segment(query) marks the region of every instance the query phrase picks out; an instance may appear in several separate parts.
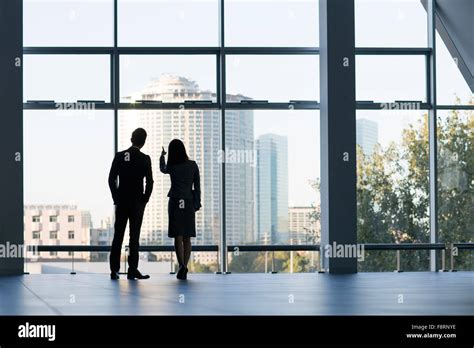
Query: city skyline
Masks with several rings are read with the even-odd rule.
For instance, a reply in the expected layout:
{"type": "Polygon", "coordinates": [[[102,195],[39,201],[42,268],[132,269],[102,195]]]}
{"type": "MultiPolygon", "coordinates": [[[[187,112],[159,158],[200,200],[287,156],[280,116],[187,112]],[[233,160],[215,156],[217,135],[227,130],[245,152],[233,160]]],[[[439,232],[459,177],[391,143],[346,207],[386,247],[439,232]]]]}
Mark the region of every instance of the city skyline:
{"type": "MultiPolygon", "coordinates": [[[[145,212],[142,229],[142,243],[172,244],[172,240],[167,237],[167,195],[170,185],[169,177],[159,172],[159,155],[163,146],[167,149],[168,143],[174,138],[180,138],[186,146],[189,157],[197,162],[200,169],[202,200],[203,207],[196,217],[197,234],[196,244],[216,244],[219,240],[221,222],[220,205],[220,164],[217,155],[221,147],[220,138],[221,125],[220,112],[213,110],[169,110],[136,110],[119,112],[119,146],[123,149],[129,146],[129,136],[136,127],[144,127],[148,133],[147,141],[142,150],[151,156],[155,182],[152,196],[145,212]]],[[[226,166],[226,175],[229,179],[226,184],[226,203],[229,214],[227,221],[228,237],[230,241],[241,243],[252,242],[253,228],[252,208],[253,184],[252,168],[244,164],[226,166]]],[[[197,83],[181,76],[163,74],[146,85],[143,89],[132,94],[131,100],[161,100],[172,102],[184,98],[194,100],[205,100],[211,97],[211,92],[200,89],[197,83]]],[[[226,140],[231,149],[246,151],[252,151],[253,141],[253,126],[252,111],[247,112],[228,113],[226,120],[226,140]]]]}
{"type": "MultiPolygon", "coordinates": [[[[114,213],[108,190],[104,184],[114,151],[113,112],[98,110],[88,111],[24,110],[25,157],[25,203],[67,203],[76,204],[90,211],[95,226],[114,213]],[[85,192],[80,186],[90,186],[90,192],[85,192]]],[[[272,17],[264,16],[269,2],[233,2],[226,7],[227,45],[247,46],[274,45],[318,46],[318,7],[315,1],[279,3],[272,17]],[[315,30],[306,30],[303,23],[311,23],[315,30]],[[241,26],[241,18],[247,18],[249,25],[241,26]]],[[[88,96],[98,99],[109,99],[109,57],[100,55],[56,55],[24,55],[24,99],[53,99],[57,101],[74,101],[88,96]]],[[[53,46],[59,42],[76,45],[83,36],[93,41],[92,46],[111,45],[113,39],[112,2],[103,1],[94,3],[96,11],[91,11],[84,5],[26,1],[24,16],[25,29],[24,34],[25,46],[53,46]],[[65,30],[57,31],[52,23],[59,21],[65,30]],[[100,22],[100,27],[83,25],[86,18],[91,24],[100,22]],[[53,20],[45,21],[51,15],[53,20]]],[[[128,12],[120,11],[119,45],[132,46],[138,42],[148,46],[165,46],[171,42],[178,45],[214,46],[218,43],[217,26],[207,23],[217,23],[217,8],[211,0],[186,6],[186,12],[180,7],[171,7],[160,23],[161,28],[171,28],[169,37],[152,35],[155,29],[146,18],[162,5],[150,1],[148,11],[135,11],[133,2],[121,2],[120,6],[128,6],[128,12]],[[129,25],[134,16],[144,16],[138,25],[129,25]],[[208,18],[196,27],[194,18],[208,18]],[[194,35],[188,35],[194,22],[194,35]]],[[[289,139],[289,205],[310,205],[313,195],[306,181],[319,178],[319,111],[272,111],[254,110],[254,126],[255,136],[266,133],[286,134],[289,139]],[[312,160],[308,162],[298,149],[311,148],[312,160]],[[311,166],[306,175],[293,167],[311,166]]],[[[304,91],[312,91],[310,99],[319,99],[317,56],[312,62],[310,58],[298,66],[293,59],[273,60],[246,59],[238,56],[229,56],[227,64],[230,80],[227,90],[236,94],[241,93],[256,98],[262,96],[271,101],[292,98],[287,92],[305,95],[304,91]],[[313,78],[294,81],[299,76],[308,76],[308,70],[313,78]]],[[[390,2],[381,7],[372,1],[357,1],[356,6],[356,46],[426,47],[426,12],[418,1],[390,2]]],[[[190,56],[189,61],[176,55],[145,58],[121,55],[121,95],[140,89],[150,81],[150,77],[168,72],[186,76],[211,93],[215,92],[215,57],[190,56]]],[[[453,104],[457,94],[463,102],[472,95],[442,40],[437,36],[437,58],[438,70],[438,103],[453,104]]],[[[399,142],[403,131],[409,125],[417,122],[426,111],[367,111],[357,110],[357,116],[378,123],[380,145],[386,146],[392,141],[399,142]]],[[[383,95],[369,88],[378,84],[379,78],[375,72],[386,73],[387,61],[375,58],[368,64],[363,62],[356,67],[365,78],[358,87],[371,99],[380,100],[383,95]]],[[[390,90],[395,94],[407,88],[406,75],[392,74],[390,78],[390,90]]]]}
{"type": "Polygon", "coordinates": [[[257,205],[256,216],[258,243],[281,244],[287,243],[289,239],[288,218],[288,145],[287,138],[283,136],[269,133],[259,136],[256,141],[257,163],[256,187],[257,187],[256,197],[257,205]]]}

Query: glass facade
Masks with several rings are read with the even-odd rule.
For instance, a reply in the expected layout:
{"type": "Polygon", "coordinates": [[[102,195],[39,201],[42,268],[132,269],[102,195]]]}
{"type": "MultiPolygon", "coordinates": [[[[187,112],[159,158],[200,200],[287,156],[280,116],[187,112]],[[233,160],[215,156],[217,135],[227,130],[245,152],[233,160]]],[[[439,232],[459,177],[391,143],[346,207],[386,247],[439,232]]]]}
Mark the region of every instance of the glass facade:
{"type": "MultiPolygon", "coordinates": [[[[25,235],[39,243],[53,231],[70,244],[109,245],[113,234],[113,207],[107,185],[107,176],[114,152],[130,147],[130,134],[137,126],[148,130],[148,139],[143,151],[152,157],[155,187],[142,227],[141,245],[171,246],[172,240],[167,237],[167,196],[169,178],[159,172],[159,153],[174,137],[183,140],[190,156],[200,166],[204,206],[197,216],[197,236],[194,243],[201,246],[312,245],[320,244],[320,109],[319,6],[317,0],[286,1],[194,0],[42,1],[24,0],[24,73],[25,207],[25,235]],[[49,222],[49,216],[58,216],[58,222],[49,222]]],[[[438,220],[440,243],[472,242],[472,219],[468,213],[453,230],[451,217],[472,209],[472,182],[470,165],[473,95],[440,37],[436,38],[436,79],[432,82],[427,11],[419,0],[355,0],[357,184],[357,230],[360,243],[430,243],[434,214],[438,220]],[[437,193],[429,185],[433,162],[429,153],[432,140],[437,140],[437,193]],[[429,121],[432,110],[437,111],[438,131],[435,138],[429,121]],[[439,203],[433,215],[429,197],[436,193],[439,203]],[[434,84],[437,100],[429,92],[434,84]]],[[[317,263],[313,251],[241,252],[228,252],[229,271],[254,272],[271,269],[270,263],[280,271],[314,271],[317,263]]],[[[365,271],[387,270],[394,266],[394,252],[372,251],[359,269],[365,271]]],[[[403,251],[402,266],[407,270],[428,270],[429,251],[403,251]]],[[[223,261],[218,252],[196,253],[193,267],[204,272],[218,270],[223,261]]],[[[170,262],[170,254],[149,252],[142,255],[145,261],[170,262]]],[[[83,259],[106,262],[102,253],[83,253],[83,259]]],[[[468,252],[459,259],[463,268],[473,264],[468,252]]],[[[66,253],[44,253],[44,258],[67,258],[66,253]]],[[[160,272],[168,272],[170,266],[161,264],[160,272]]]]}

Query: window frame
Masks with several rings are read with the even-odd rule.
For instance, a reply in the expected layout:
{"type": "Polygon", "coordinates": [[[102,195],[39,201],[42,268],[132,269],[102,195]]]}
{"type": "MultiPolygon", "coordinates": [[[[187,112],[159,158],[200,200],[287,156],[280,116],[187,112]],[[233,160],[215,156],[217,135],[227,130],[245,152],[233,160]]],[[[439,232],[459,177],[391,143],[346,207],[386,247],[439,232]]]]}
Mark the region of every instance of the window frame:
{"type": "MultiPolygon", "coordinates": [[[[221,149],[225,150],[225,119],[226,109],[239,110],[286,110],[290,109],[313,110],[320,110],[320,103],[282,102],[275,102],[261,103],[249,101],[248,103],[232,103],[227,100],[226,87],[226,55],[286,55],[290,54],[311,55],[319,55],[320,51],[319,47],[235,47],[227,46],[225,42],[225,0],[219,0],[219,20],[216,27],[219,37],[219,44],[211,47],[119,47],[118,42],[118,0],[114,0],[113,41],[113,46],[101,47],[46,47],[36,46],[23,48],[23,55],[35,54],[44,55],[56,54],[67,55],[96,54],[108,55],[110,62],[110,102],[96,104],[95,109],[114,110],[114,149],[118,151],[118,114],[120,110],[139,109],[145,110],[164,109],[211,109],[220,110],[222,123],[221,130],[221,149]],[[120,102],[120,56],[129,54],[140,55],[180,54],[187,55],[206,54],[215,56],[217,101],[207,104],[185,103],[137,104],[120,102]]],[[[436,98],[436,56],[434,20],[436,9],[427,9],[428,24],[427,31],[429,46],[425,47],[355,47],[355,55],[423,55],[426,59],[426,66],[425,77],[427,96],[426,102],[421,104],[419,109],[433,112],[436,117],[436,110],[474,110],[474,105],[438,105],[436,98]]],[[[221,223],[220,240],[221,254],[220,267],[224,273],[227,269],[227,254],[225,202],[225,175],[221,174],[221,223]]],[[[356,101],[356,110],[380,110],[385,107],[383,103],[366,103],[362,101],[356,101]]],[[[55,104],[39,103],[23,103],[23,110],[34,110],[55,109],[55,104]]],[[[435,155],[430,158],[430,170],[436,169],[436,147],[434,147],[435,155]]],[[[436,135],[430,127],[430,143],[436,142],[436,135]]],[[[430,195],[436,194],[436,184],[430,184],[430,195]]],[[[225,174],[225,163],[222,163],[221,172],[225,174]]],[[[436,213],[437,206],[434,202],[433,208],[436,213]]],[[[432,182],[436,176],[430,178],[432,182]]]]}

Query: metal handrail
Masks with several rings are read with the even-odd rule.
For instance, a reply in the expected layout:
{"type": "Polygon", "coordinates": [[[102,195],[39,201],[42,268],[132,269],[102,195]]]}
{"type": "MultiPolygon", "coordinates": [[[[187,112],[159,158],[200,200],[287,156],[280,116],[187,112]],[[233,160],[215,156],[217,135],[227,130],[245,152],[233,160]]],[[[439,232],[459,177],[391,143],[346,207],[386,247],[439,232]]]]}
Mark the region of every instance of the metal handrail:
{"type": "MultiPolygon", "coordinates": [[[[453,250],[454,248],[466,250],[470,250],[474,249],[474,243],[454,243],[449,246],[441,243],[368,243],[363,245],[365,250],[391,250],[396,251],[396,271],[401,272],[400,265],[401,256],[399,251],[406,250],[440,250],[442,253],[442,265],[441,271],[447,271],[445,268],[446,250],[451,250],[451,271],[455,271],[453,250]]],[[[268,251],[272,253],[271,266],[271,273],[277,273],[274,268],[275,252],[280,251],[304,251],[323,252],[321,244],[281,245],[256,245],[227,245],[227,252],[265,252],[265,264],[267,264],[268,251]]],[[[28,245],[26,250],[40,252],[72,252],[72,270],[71,274],[75,274],[74,267],[74,252],[111,252],[111,246],[83,245],[28,245]]],[[[139,251],[144,252],[171,252],[171,273],[174,274],[174,269],[172,253],[175,249],[173,245],[143,245],[139,247],[139,251]]],[[[219,253],[219,245],[192,245],[192,251],[197,252],[215,252],[219,253]]],[[[125,245],[125,250],[129,247],[125,245]]]]}
{"type": "Polygon", "coordinates": [[[453,243],[453,247],[455,247],[459,249],[470,250],[470,249],[474,249],[474,243],[468,242],[466,243],[453,243]]]}
{"type": "MultiPolygon", "coordinates": [[[[39,246],[28,245],[28,251],[49,252],[54,252],[52,251],[61,252],[111,252],[111,245],[104,246],[88,245],[37,245],[39,246]]],[[[139,251],[144,252],[170,252],[175,250],[173,245],[144,245],[139,247],[139,251]]],[[[218,245],[192,245],[192,251],[213,252],[218,252],[218,245]]]]}
{"type": "Polygon", "coordinates": [[[312,244],[310,245],[227,245],[227,251],[230,252],[240,251],[241,252],[250,252],[273,251],[320,251],[320,244],[312,244]]]}
{"type": "Polygon", "coordinates": [[[364,244],[364,249],[367,250],[442,250],[446,249],[446,245],[442,243],[400,243],[396,244],[386,243],[381,243],[379,244],[364,244]]]}
{"type": "MultiPolygon", "coordinates": [[[[277,251],[320,251],[321,244],[284,245],[227,245],[227,252],[239,251],[244,252],[277,251]]],[[[47,251],[68,252],[110,252],[112,246],[82,245],[28,245],[28,251],[49,252],[47,251]]],[[[446,245],[442,243],[404,243],[394,244],[386,243],[370,244],[363,244],[365,250],[441,250],[446,249],[446,245]]],[[[167,252],[174,251],[174,245],[143,245],[139,247],[139,251],[144,252],[167,252]]],[[[216,252],[220,249],[218,245],[192,245],[192,251],[211,252],[216,252]]],[[[474,249],[474,243],[456,243],[452,245],[462,249],[474,249]]]]}

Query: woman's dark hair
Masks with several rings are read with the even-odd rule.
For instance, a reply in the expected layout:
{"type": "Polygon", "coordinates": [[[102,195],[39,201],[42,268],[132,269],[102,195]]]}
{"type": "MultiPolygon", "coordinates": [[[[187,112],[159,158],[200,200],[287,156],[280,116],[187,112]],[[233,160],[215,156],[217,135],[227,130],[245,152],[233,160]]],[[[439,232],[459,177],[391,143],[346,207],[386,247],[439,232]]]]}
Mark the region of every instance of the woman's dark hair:
{"type": "Polygon", "coordinates": [[[188,158],[185,147],[182,141],[178,139],[174,139],[169,143],[168,152],[168,158],[167,165],[170,166],[186,162],[188,158]]]}

